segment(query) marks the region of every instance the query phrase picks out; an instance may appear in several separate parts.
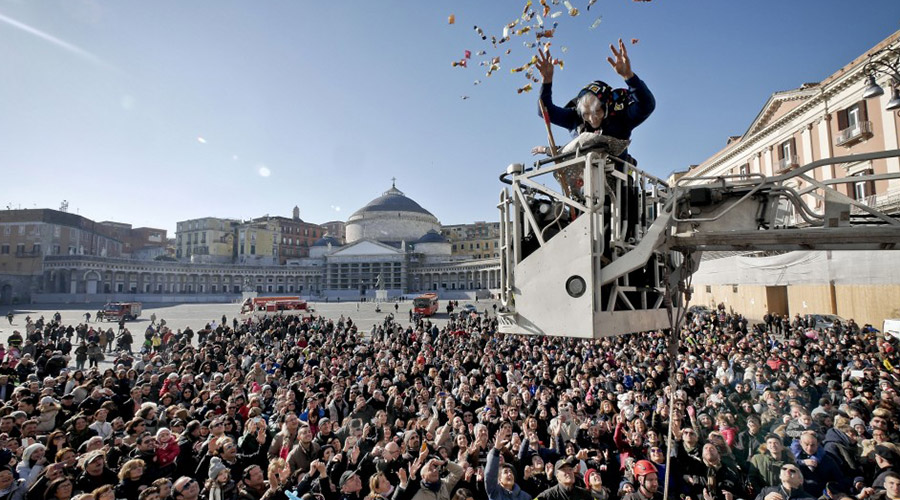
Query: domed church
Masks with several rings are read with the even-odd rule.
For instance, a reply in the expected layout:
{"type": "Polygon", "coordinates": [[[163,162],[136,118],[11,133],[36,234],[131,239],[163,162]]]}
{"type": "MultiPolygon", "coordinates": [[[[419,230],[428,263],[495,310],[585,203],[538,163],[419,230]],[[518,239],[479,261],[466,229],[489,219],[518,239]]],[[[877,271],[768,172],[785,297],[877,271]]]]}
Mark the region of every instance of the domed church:
{"type": "Polygon", "coordinates": [[[397,188],[395,179],[390,188],[351,215],[346,222],[346,243],[342,245],[338,239],[325,235],[310,248],[310,257],[297,264],[323,270],[317,294],[353,299],[361,297],[373,297],[380,283],[390,296],[434,290],[487,288],[499,282],[496,261],[473,261],[469,259],[451,256],[451,243],[441,232],[441,223],[435,216],[397,188]]]}
{"type": "Polygon", "coordinates": [[[396,188],[395,180],[390,189],[377,198],[373,200],[350,216],[346,225],[346,240],[348,244],[367,239],[392,244],[397,244],[404,241],[411,243],[418,240],[430,231],[440,232],[441,227],[440,223],[436,217],[402,192],[396,188]]]}

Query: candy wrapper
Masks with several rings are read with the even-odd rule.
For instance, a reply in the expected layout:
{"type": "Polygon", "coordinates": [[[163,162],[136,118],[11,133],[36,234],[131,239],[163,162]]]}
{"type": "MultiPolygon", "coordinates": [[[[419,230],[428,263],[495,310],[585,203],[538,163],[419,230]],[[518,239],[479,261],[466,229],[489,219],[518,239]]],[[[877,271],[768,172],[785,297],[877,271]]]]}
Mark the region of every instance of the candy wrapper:
{"type": "Polygon", "coordinates": [[[558,11],[551,14],[550,17],[554,19],[559,17],[563,14],[562,13],[561,11],[558,11]]]}
{"type": "Polygon", "coordinates": [[[590,27],[590,29],[594,29],[598,27],[599,27],[602,21],[602,17],[598,17],[592,24],[590,27]]]}
{"type": "Polygon", "coordinates": [[[634,45],[638,43],[640,39],[634,38],[631,39],[631,44],[634,45]]]}
{"type": "Polygon", "coordinates": [[[452,25],[455,24],[455,16],[454,14],[450,14],[448,18],[448,24],[452,25]]]}
{"type": "Polygon", "coordinates": [[[542,38],[552,38],[554,35],[555,31],[554,29],[551,29],[547,30],[539,31],[536,33],[536,37],[539,41],[542,38]]]}
{"type": "Polygon", "coordinates": [[[474,29],[479,36],[480,36],[482,40],[487,40],[487,38],[482,29],[477,26],[474,26],[474,29]]]}
{"type": "Polygon", "coordinates": [[[591,7],[591,6],[595,4],[597,0],[589,0],[589,2],[586,8],[589,11],[591,7]]]}
{"type": "Polygon", "coordinates": [[[518,94],[530,92],[532,90],[532,86],[529,82],[529,84],[527,84],[523,87],[517,89],[518,94]]]}
{"type": "Polygon", "coordinates": [[[543,9],[543,17],[547,17],[550,11],[550,8],[546,0],[540,0],[540,3],[543,9]]]}
{"type": "Polygon", "coordinates": [[[578,9],[573,7],[569,1],[567,0],[563,0],[563,4],[566,8],[567,9],[570,16],[574,17],[578,15],[579,13],[578,9]]]}

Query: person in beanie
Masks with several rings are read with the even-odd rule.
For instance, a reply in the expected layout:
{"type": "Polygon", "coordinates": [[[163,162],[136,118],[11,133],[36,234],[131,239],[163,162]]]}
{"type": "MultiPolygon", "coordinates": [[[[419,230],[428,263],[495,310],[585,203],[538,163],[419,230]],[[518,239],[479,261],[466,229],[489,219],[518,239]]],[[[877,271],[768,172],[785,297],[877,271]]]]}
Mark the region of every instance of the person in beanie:
{"type": "Polygon", "coordinates": [[[586,487],[591,493],[593,500],[608,500],[610,496],[609,490],[603,486],[601,474],[597,469],[588,469],[585,473],[584,478],[586,487]]]}
{"type": "Polygon", "coordinates": [[[222,461],[219,457],[213,457],[210,462],[208,477],[203,491],[200,496],[207,500],[235,500],[237,497],[237,491],[236,484],[231,478],[229,469],[222,461]]]}

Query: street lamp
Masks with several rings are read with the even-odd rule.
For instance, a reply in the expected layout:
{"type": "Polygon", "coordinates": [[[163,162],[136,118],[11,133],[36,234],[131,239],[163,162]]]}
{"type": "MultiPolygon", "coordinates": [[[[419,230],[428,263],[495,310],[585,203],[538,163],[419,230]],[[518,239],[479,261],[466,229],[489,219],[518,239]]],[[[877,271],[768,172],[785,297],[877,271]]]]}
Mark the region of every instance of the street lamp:
{"type": "Polygon", "coordinates": [[[891,80],[891,99],[884,108],[889,111],[900,109],[900,95],[896,86],[900,83],[900,51],[890,48],[885,48],[871,55],[863,68],[863,72],[867,75],[867,85],[863,93],[863,99],[882,96],[885,90],[876,82],[876,76],[880,74],[889,76],[891,80]]]}

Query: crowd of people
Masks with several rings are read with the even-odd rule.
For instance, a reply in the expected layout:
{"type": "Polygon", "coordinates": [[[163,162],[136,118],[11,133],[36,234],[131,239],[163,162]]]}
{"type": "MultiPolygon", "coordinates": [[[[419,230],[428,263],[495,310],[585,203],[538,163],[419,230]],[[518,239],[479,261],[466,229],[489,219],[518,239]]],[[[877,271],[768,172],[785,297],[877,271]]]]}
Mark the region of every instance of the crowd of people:
{"type": "Polygon", "coordinates": [[[898,340],[852,322],[816,332],[800,316],[752,324],[737,314],[721,309],[687,316],[681,332],[674,374],[670,370],[667,332],[654,332],[594,340],[503,335],[496,332],[497,320],[488,314],[459,315],[440,328],[424,317],[404,322],[390,313],[380,325],[357,326],[352,319],[304,315],[211,322],[196,330],[173,331],[153,321],[138,353],[125,346],[86,368],[73,349],[106,333],[90,324],[62,325],[58,318],[27,320],[0,349],[0,500],[265,500],[285,498],[311,500],[589,500],[644,500],[661,497],[700,500],[829,498],[900,499],[898,408],[898,340]]]}

